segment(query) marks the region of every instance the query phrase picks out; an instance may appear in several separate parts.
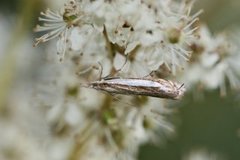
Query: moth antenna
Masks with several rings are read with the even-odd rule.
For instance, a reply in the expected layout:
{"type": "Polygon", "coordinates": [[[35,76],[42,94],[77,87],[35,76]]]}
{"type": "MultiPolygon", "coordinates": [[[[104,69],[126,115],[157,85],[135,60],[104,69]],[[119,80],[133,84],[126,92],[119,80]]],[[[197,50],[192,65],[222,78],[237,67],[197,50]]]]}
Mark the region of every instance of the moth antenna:
{"type": "Polygon", "coordinates": [[[118,72],[119,72],[123,69],[127,62],[128,58],[128,53],[125,58],[125,60],[123,64],[120,68],[115,71],[118,72]]]}
{"type": "Polygon", "coordinates": [[[78,72],[75,73],[79,76],[84,74],[88,72],[95,67],[91,66],[90,66],[88,67],[87,68],[82,70],[78,72]]]}
{"type": "Polygon", "coordinates": [[[179,90],[184,86],[184,82],[178,89],[179,90]]]}

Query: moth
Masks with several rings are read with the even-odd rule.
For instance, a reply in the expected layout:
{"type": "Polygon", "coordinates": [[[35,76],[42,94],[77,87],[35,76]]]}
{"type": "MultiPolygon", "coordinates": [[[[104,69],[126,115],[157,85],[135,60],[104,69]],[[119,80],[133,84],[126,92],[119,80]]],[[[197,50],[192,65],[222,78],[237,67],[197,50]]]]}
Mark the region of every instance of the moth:
{"type": "Polygon", "coordinates": [[[135,95],[149,96],[152,97],[164,98],[176,100],[181,98],[184,94],[185,90],[184,84],[180,84],[167,80],[162,79],[144,78],[117,78],[112,77],[114,78],[103,79],[98,81],[88,83],[85,87],[93,88],[94,89],[107,92],[111,94],[135,95]]]}

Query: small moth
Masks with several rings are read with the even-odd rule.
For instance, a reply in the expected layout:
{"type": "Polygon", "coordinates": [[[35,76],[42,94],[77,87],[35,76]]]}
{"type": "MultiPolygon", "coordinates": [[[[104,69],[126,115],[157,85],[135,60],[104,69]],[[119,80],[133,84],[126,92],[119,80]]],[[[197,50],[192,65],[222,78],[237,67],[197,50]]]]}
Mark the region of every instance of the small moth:
{"type": "Polygon", "coordinates": [[[174,82],[162,79],[142,78],[125,78],[127,79],[121,78],[113,78],[115,77],[107,79],[102,79],[102,80],[89,83],[88,83],[86,87],[89,87],[98,90],[105,91],[109,93],[117,94],[132,95],[138,95],[156,97],[161,98],[174,99],[180,99],[184,94],[185,90],[184,86],[174,82]]]}

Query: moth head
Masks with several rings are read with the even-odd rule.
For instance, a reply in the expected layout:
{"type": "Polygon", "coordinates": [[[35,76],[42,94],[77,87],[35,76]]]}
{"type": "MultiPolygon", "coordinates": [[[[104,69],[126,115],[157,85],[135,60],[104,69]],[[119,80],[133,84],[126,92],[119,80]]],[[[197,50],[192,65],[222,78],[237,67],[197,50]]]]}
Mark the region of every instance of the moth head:
{"type": "Polygon", "coordinates": [[[185,85],[184,87],[184,83],[182,84],[176,84],[177,89],[178,93],[175,99],[181,99],[183,97],[186,90],[185,85]]]}

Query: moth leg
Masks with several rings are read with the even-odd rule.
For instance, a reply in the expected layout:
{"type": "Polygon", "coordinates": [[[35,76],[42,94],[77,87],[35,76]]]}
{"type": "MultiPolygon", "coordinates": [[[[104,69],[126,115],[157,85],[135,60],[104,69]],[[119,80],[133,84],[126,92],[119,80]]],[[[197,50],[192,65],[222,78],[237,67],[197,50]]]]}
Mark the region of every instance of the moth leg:
{"type": "Polygon", "coordinates": [[[115,71],[118,72],[119,72],[123,69],[127,62],[128,58],[128,53],[125,58],[125,60],[123,64],[120,68],[115,71]]]}
{"type": "Polygon", "coordinates": [[[116,79],[120,79],[122,77],[112,77],[109,75],[107,76],[102,78],[102,79],[107,80],[116,79]]]}
{"type": "Polygon", "coordinates": [[[98,63],[100,67],[100,70],[98,80],[100,81],[102,79],[103,67],[101,63],[99,61],[98,63]]]}
{"type": "Polygon", "coordinates": [[[104,77],[105,81],[107,79],[113,79],[111,78],[107,78],[110,77],[117,77],[115,75],[121,71],[124,67],[126,64],[128,59],[126,55],[125,60],[122,66],[118,69],[117,70],[114,66],[112,69],[109,75],[108,75],[104,77]]]}
{"type": "MultiPolygon", "coordinates": [[[[123,107],[128,107],[130,109],[134,108],[135,106],[133,103],[124,101],[123,100],[123,99],[118,97],[120,96],[116,94],[109,94],[113,96],[113,100],[117,101],[125,106],[121,106],[123,107]]],[[[121,95],[121,96],[125,97],[123,96],[129,96],[127,95],[121,95]]]]}
{"type": "Polygon", "coordinates": [[[114,69],[116,70],[114,72],[109,74],[109,75],[106,76],[101,78],[102,79],[107,80],[114,79],[118,79],[121,77],[117,76],[118,77],[114,76],[114,75],[122,70],[122,68],[126,65],[127,61],[127,56],[126,58],[123,65],[118,69],[114,69]]]}
{"type": "Polygon", "coordinates": [[[142,78],[153,78],[156,72],[156,70],[152,70],[149,74],[146,75],[142,78]]]}
{"type": "Polygon", "coordinates": [[[103,69],[103,67],[101,63],[99,61],[98,63],[100,67],[100,71],[98,81],[99,79],[99,81],[103,79],[103,80],[107,80],[116,78],[117,77],[112,77],[111,74],[108,75],[104,77],[102,77],[103,69]]]}

